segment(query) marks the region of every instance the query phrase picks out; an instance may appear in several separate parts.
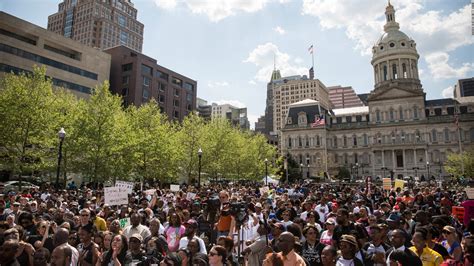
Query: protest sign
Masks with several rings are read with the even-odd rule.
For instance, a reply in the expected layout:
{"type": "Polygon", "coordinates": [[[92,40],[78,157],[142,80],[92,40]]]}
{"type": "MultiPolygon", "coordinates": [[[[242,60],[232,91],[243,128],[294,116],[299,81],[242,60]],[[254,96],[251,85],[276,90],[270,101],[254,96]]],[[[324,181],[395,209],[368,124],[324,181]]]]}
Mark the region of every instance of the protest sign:
{"type": "Polygon", "coordinates": [[[261,187],[260,189],[260,193],[262,196],[265,192],[269,192],[269,187],[267,186],[263,187],[261,187]]]}
{"type": "Polygon", "coordinates": [[[120,225],[120,229],[121,227],[122,229],[129,225],[130,225],[130,218],[128,217],[126,218],[124,218],[119,220],[120,225]]]}
{"type": "Polygon", "coordinates": [[[190,201],[194,200],[195,196],[196,198],[196,193],[188,192],[187,195],[186,199],[190,201]]]}
{"type": "Polygon", "coordinates": [[[128,195],[127,191],[122,189],[118,187],[105,187],[104,189],[104,193],[105,203],[111,206],[118,205],[127,205],[128,203],[128,195]]]}
{"type": "Polygon", "coordinates": [[[391,178],[383,178],[383,189],[386,190],[391,190],[392,187],[391,178]]]}
{"type": "Polygon", "coordinates": [[[121,189],[126,191],[129,195],[130,194],[133,192],[134,183],[133,182],[121,181],[116,181],[115,186],[116,187],[121,188],[121,189]]]}
{"type": "Polygon", "coordinates": [[[395,180],[395,184],[394,186],[396,190],[398,188],[403,189],[405,184],[404,180],[398,179],[395,180]]]}
{"type": "Polygon", "coordinates": [[[157,189],[147,189],[149,190],[145,190],[145,194],[148,195],[154,195],[154,194],[156,190],[157,189]]]}
{"type": "Polygon", "coordinates": [[[180,186],[178,185],[171,184],[170,186],[170,190],[174,192],[176,192],[180,190],[180,186]]]}

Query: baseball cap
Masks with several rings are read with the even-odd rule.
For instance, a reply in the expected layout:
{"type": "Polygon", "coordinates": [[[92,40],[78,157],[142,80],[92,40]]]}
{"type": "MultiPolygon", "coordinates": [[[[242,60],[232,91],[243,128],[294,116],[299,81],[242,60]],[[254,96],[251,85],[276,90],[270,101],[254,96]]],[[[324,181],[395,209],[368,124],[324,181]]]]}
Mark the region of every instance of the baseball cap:
{"type": "Polygon", "coordinates": [[[328,218],[330,219],[327,219],[325,223],[327,224],[334,225],[336,224],[336,221],[332,218],[328,218]]]}
{"type": "Polygon", "coordinates": [[[129,238],[132,239],[130,238],[135,238],[139,240],[141,242],[143,242],[143,237],[139,234],[134,234],[129,238]]]}
{"type": "Polygon", "coordinates": [[[340,242],[345,242],[350,244],[356,247],[358,247],[358,245],[355,237],[351,235],[342,235],[340,242]]]}
{"type": "Polygon", "coordinates": [[[259,202],[255,204],[255,207],[258,208],[262,208],[262,204],[259,202]]]}
{"type": "Polygon", "coordinates": [[[188,221],[184,223],[185,226],[189,226],[196,227],[198,226],[197,222],[193,219],[189,219],[188,221]]]}

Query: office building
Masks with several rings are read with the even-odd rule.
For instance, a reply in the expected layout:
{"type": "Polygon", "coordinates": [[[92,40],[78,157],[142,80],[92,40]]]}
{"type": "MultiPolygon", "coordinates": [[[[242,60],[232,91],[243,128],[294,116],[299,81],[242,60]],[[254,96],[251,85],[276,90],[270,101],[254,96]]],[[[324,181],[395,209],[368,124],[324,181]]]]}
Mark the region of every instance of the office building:
{"type": "Polygon", "coordinates": [[[149,101],[154,98],[160,107],[161,111],[167,114],[169,118],[181,121],[187,115],[196,109],[196,98],[197,82],[185,76],[157,64],[156,60],[143,54],[137,52],[125,46],[119,46],[103,51],[111,55],[111,62],[110,78],[111,90],[115,93],[121,95],[125,106],[132,104],[138,106],[149,101]]]}
{"type": "Polygon", "coordinates": [[[333,108],[344,108],[364,106],[363,102],[361,100],[355,92],[352,87],[348,86],[347,87],[337,86],[330,86],[332,87],[328,87],[330,100],[333,105],[333,108]]]}
{"type": "Polygon", "coordinates": [[[15,73],[32,71],[34,65],[43,65],[47,67],[46,75],[50,77],[54,85],[66,88],[79,97],[88,98],[93,88],[98,85],[109,79],[111,59],[110,55],[93,48],[52,32],[33,24],[3,12],[0,12],[0,72],[11,72],[15,73]]]}
{"type": "Polygon", "coordinates": [[[456,99],[464,97],[474,97],[474,78],[469,78],[465,79],[461,79],[455,84],[453,94],[456,99]]]}
{"type": "Polygon", "coordinates": [[[72,39],[89,46],[98,48],[102,50],[121,45],[128,47],[138,52],[142,52],[144,25],[137,20],[137,9],[134,8],[131,0],[65,0],[58,4],[58,11],[48,17],[48,24],[47,29],[56,33],[72,39]]]}
{"type": "Polygon", "coordinates": [[[198,115],[203,118],[207,121],[211,120],[212,114],[212,105],[209,105],[207,101],[203,99],[199,98],[197,98],[196,105],[196,110],[198,115]]]}
{"type": "Polygon", "coordinates": [[[249,123],[247,115],[247,108],[240,108],[233,106],[229,104],[217,104],[213,103],[212,106],[212,116],[211,114],[212,119],[220,118],[224,118],[228,120],[235,126],[237,126],[242,129],[249,129],[249,123]]]}

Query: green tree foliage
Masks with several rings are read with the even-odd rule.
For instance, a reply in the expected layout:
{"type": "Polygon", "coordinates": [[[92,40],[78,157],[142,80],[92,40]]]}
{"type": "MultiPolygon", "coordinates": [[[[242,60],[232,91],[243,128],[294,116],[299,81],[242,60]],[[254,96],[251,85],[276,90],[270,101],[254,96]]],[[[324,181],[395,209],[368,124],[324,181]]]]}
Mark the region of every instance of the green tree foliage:
{"type": "Polygon", "coordinates": [[[336,176],[337,179],[342,180],[346,180],[350,179],[351,175],[351,174],[348,168],[344,167],[339,167],[338,174],[336,176]]]}
{"type": "Polygon", "coordinates": [[[202,181],[222,178],[230,180],[250,179],[259,180],[265,175],[265,157],[269,160],[269,174],[274,173],[275,148],[268,144],[264,136],[242,131],[233,126],[225,119],[206,121],[194,114],[190,114],[180,123],[170,122],[166,116],[161,114],[157,103],[153,100],[139,107],[122,108],[120,97],[112,95],[107,82],[94,89],[90,98],[86,100],[78,98],[66,90],[52,87],[51,81],[45,78],[46,68],[36,68],[31,75],[19,75],[7,74],[1,79],[0,102],[0,161],[2,169],[17,174],[34,171],[44,175],[55,176],[59,144],[58,131],[63,127],[66,132],[62,152],[61,176],[65,177],[71,173],[83,175],[85,181],[137,180],[142,179],[169,182],[185,177],[187,182],[196,182],[198,174],[198,149],[202,148],[202,181]]]}
{"type": "Polygon", "coordinates": [[[50,148],[55,146],[54,144],[56,133],[53,127],[54,121],[53,95],[52,84],[50,80],[45,78],[46,69],[35,67],[33,73],[17,75],[8,74],[3,77],[0,82],[0,150],[1,156],[0,163],[2,169],[8,171],[13,175],[19,175],[36,171],[48,166],[51,161],[46,158],[51,155],[50,148]]]}
{"type": "Polygon", "coordinates": [[[468,151],[461,154],[456,153],[452,153],[448,154],[447,160],[444,167],[446,172],[456,177],[464,176],[465,177],[474,177],[474,152],[468,151]],[[462,171],[462,164],[464,164],[464,174],[462,171]]]}

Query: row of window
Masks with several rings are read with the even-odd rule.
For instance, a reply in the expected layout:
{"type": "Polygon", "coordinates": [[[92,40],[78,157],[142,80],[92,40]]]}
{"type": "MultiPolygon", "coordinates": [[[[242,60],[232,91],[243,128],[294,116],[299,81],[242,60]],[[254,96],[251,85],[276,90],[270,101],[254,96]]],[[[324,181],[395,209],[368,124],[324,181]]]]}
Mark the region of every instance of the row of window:
{"type": "MultiPolygon", "coordinates": [[[[55,78],[54,77],[50,79],[52,79],[53,85],[64,88],[77,91],[84,93],[90,94],[91,92],[91,88],[74,83],[55,78]]],[[[0,72],[19,74],[22,73],[27,73],[31,74],[33,72],[19,68],[12,66],[0,63],[0,72]]]]}
{"type": "Polygon", "coordinates": [[[42,64],[53,67],[72,73],[89,78],[94,80],[98,80],[98,75],[95,73],[76,67],[47,58],[33,53],[1,43],[0,44],[0,51],[8,53],[17,56],[42,64]]]}

